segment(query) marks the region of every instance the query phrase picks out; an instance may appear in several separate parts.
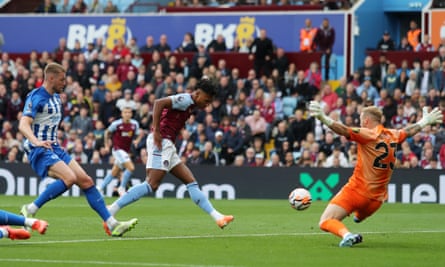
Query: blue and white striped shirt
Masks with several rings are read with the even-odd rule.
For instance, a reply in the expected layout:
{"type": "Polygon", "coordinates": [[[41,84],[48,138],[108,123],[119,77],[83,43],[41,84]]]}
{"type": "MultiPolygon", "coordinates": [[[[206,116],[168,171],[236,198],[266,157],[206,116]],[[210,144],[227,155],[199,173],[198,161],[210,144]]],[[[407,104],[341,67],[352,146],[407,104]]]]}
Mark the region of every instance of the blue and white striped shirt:
{"type": "MultiPolygon", "coordinates": [[[[33,122],[31,128],[34,134],[39,140],[46,141],[48,140],[56,143],[58,126],[62,118],[62,103],[59,94],[50,95],[43,86],[35,89],[28,94],[25,103],[23,114],[23,116],[27,116],[33,118],[33,122]]],[[[25,148],[31,149],[32,145],[27,139],[25,142],[25,148]]]]}

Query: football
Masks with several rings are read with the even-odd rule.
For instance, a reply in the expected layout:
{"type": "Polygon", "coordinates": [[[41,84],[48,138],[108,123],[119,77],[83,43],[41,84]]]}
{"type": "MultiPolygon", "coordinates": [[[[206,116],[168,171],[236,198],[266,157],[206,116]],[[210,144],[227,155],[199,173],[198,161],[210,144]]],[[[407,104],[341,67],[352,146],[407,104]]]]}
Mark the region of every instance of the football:
{"type": "Polygon", "coordinates": [[[295,188],[289,195],[289,202],[292,208],[296,210],[301,211],[306,209],[309,208],[312,202],[311,194],[310,193],[307,189],[303,188],[295,188]]]}

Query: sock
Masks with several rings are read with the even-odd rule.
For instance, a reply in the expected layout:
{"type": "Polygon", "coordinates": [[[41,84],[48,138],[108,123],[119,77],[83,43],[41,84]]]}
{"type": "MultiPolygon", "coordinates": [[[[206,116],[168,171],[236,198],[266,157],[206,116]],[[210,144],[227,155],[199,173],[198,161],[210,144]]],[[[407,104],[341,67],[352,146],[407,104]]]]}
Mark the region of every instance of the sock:
{"type": "Polygon", "coordinates": [[[32,226],[37,220],[38,219],[30,218],[25,218],[24,225],[28,227],[32,227],[32,226]]]}
{"type": "Polygon", "coordinates": [[[7,212],[9,211],[0,210],[0,225],[13,225],[24,226],[25,221],[25,217],[17,215],[13,213],[7,212]]]}
{"type": "Polygon", "coordinates": [[[29,213],[33,214],[34,216],[36,213],[39,209],[39,207],[37,207],[34,203],[33,201],[32,203],[31,203],[27,205],[26,206],[27,209],[29,213]]]}
{"type": "Polygon", "coordinates": [[[152,191],[151,186],[146,182],[145,182],[138,185],[132,187],[128,192],[113,203],[110,207],[110,213],[114,215],[117,211],[126,206],[136,201],[142,197],[151,193],[152,191]]]}
{"type": "Polygon", "coordinates": [[[322,222],[322,224],[320,226],[321,230],[334,234],[342,238],[347,234],[349,233],[349,231],[344,224],[340,221],[336,219],[329,219],[322,222]]]}
{"type": "Polygon", "coordinates": [[[223,217],[223,215],[216,211],[208,199],[202,192],[199,187],[197,182],[193,182],[186,185],[188,191],[193,202],[196,204],[203,210],[207,213],[211,215],[213,219],[217,220],[223,217]]]}
{"type": "Polygon", "coordinates": [[[113,179],[118,179],[112,175],[111,172],[110,172],[104,179],[100,187],[100,189],[104,191],[107,186],[113,179]]]}
{"type": "Polygon", "coordinates": [[[131,177],[132,173],[133,172],[131,172],[126,169],[123,174],[122,176],[122,180],[120,184],[120,187],[124,188],[125,190],[126,188],[126,187],[131,177]]]}
{"type": "Polygon", "coordinates": [[[0,228],[0,239],[3,238],[8,238],[9,236],[9,231],[8,233],[7,229],[3,228],[0,228]]]}
{"type": "Polygon", "coordinates": [[[114,229],[118,224],[119,222],[112,216],[110,216],[106,221],[107,224],[110,230],[114,229]]]}
{"type": "MultiPolygon", "coordinates": [[[[44,204],[53,199],[59,196],[65,192],[68,188],[65,184],[63,180],[59,179],[49,185],[48,186],[38,197],[33,203],[34,203],[37,208],[41,208],[44,204]]],[[[35,214],[36,213],[31,211],[28,206],[28,210],[33,214],[35,214]]]]}
{"type": "Polygon", "coordinates": [[[107,221],[107,219],[111,216],[109,212],[106,207],[105,203],[101,195],[95,186],[94,185],[89,188],[84,190],[83,190],[86,196],[88,202],[91,208],[97,212],[103,220],[103,221],[107,221]]]}

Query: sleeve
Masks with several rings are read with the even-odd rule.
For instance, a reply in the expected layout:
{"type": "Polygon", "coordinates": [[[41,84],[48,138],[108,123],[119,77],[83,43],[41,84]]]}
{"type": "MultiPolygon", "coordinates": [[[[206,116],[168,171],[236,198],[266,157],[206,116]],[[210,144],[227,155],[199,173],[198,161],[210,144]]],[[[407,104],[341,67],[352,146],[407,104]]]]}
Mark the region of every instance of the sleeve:
{"type": "Polygon", "coordinates": [[[140,126],[138,121],[134,120],[132,120],[132,121],[135,126],[135,135],[139,135],[140,133],[140,126]]]}
{"type": "Polygon", "coordinates": [[[405,130],[403,129],[399,130],[397,130],[398,142],[399,144],[403,143],[408,136],[405,130]]]}
{"type": "Polygon", "coordinates": [[[29,116],[27,117],[35,118],[36,114],[40,109],[39,108],[41,101],[38,101],[41,99],[34,94],[30,94],[27,98],[25,102],[23,113],[24,116],[29,116]]]}
{"type": "Polygon", "coordinates": [[[184,111],[191,105],[194,104],[193,99],[192,99],[190,94],[179,94],[171,96],[170,95],[170,99],[172,100],[172,109],[174,109],[184,111]]]}
{"type": "Polygon", "coordinates": [[[109,126],[107,129],[107,131],[111,133],[115,131],[116,131],[118,123],[118,121],[113,121],[109,126]]]}
{"type": "Polygon", "coordinates": [[[375,139],[374,135],[376,134],[372,131],[368,129],[364,128],[350,128],[348,129],[350,137],[349,139],[352,141],[356,141],[357,143],[364,144],[370,141],[371,140],[375,139]]]}

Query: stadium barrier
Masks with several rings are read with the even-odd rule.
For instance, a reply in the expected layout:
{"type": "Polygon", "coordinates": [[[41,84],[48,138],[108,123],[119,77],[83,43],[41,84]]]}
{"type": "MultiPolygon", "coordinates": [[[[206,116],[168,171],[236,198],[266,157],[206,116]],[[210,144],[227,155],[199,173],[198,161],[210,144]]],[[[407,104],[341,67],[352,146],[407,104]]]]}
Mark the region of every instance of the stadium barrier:
{"type": "MultiPolygon", "coordinates": [[[[324,169],[316,168],[273,168],[196,166],[191,168],[197,179],[204,193],[213,199],[279,199],[286,200],[290,191],[296,187],[304,187],[309,189],[314,200],[330,200],[351,175],[353,169],[347,168],[324,169]]],[[[441,170],[405,169],[395,170],[389,186],[388,202],[417,203],[445,203],[445,176],[441,170]]],[[[20,163],[16,164],[0,163],[0,192],[5,195],[12,196],[35,196],[54,180],[50,178],[39,179],[29,165],[20,163]]],[[[155,194],[156,199],[167,197],[180,198],[189,197],[184,184],[168,174],[155,194]]],[[[86,171],[99,183],[111,169],[110,165],[84,165],[86,171]]],[[[137,165],[131,181],[133,185],[142,182],[145,178],[145,165],[137,165]]],[[[81,190],[75,185],[63,196],[81,196],[81,190]]],[[[115,182],[112,182],[106,190],[106,195],[111,196],[115,182]]]]}

